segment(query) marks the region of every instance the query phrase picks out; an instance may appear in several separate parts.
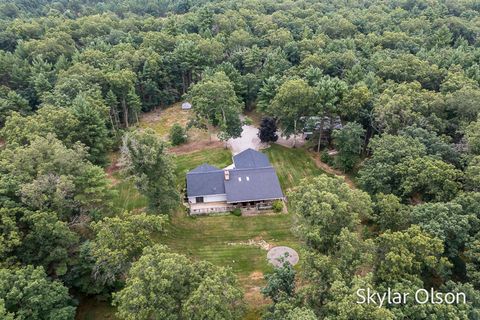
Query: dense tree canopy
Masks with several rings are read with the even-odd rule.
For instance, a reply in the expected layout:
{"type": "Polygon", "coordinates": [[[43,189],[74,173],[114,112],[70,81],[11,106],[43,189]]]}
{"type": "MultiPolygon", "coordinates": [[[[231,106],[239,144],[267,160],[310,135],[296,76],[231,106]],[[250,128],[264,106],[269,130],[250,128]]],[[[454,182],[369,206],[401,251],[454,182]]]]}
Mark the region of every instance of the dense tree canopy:
{"type": "Polygon", "coordinates": [[[68,289],[61,282],[48,279],[42,267],[35,267],[29,266],[15,270],[0,269],[0,294],[2,297],[3,307],[7,314],[11,314],[16,319],[30,319],[45,320],[50,319],[55,320],[70,319],[74,319],[75,313],[75,308],[73,302],[68,293],[68,289]]]}
{"type": "MultiPolygon", "coordinates": [[[[167,222],[159,214],[176,212],[180,204],[179,183],[168,147],[156,134],[137,128],[143,114],[186,99],[193,104],[191,125],[217,132],[221,141],[241,136],[244,111],[274,119],[262,124],[261,141],[276,141],[275,131],[297,139],[305,132],[307,120],[314,120],[313,137],[304,148],[317,153],[323,148],[338,150],[331,162],[350,176],[356,187],[325,175],[310,177],[292,190],[288,209],[295,214],[295,232],[306,244],[297,278],[306,281],[291,294],[288,285],[278,289],[278,276],[270,276],[269,295],[277,300],[278,291],[288,291],[287,299],[279,299],[264,313],[265,319],[475,319],[479,317],[480,151],[480,6],[473,0],[390,1],[280,0],[134,0],[90,1],[14,0],[0,2],[0,268],[0,319],[72,319],[76,309],[69,295],[102,294],[108,299],[113,294],[121,319],[217,319],[237,319],[242,311],[241,292],[231,271],[187,259],[156,243],[167,222]],[[469,302],[464,305],[425,305],[379,308],[351,303],[357,288],[367,286],[380,293],[388,286],[412,293],[415,288],[469,292],[469,302]],[[136,212],[125,213],[112,206],[112,192],[117,174],[132,177],[139,192],[148,199],[148,214],[136,212]],[[124,172],[105,175],[111,151],[123,150],[124,172]]],[[[172,144],[183,143],[183,127],[172,130],[172,144]]],[[[291,286],[290,270],[284,270],[291,286]]]]}

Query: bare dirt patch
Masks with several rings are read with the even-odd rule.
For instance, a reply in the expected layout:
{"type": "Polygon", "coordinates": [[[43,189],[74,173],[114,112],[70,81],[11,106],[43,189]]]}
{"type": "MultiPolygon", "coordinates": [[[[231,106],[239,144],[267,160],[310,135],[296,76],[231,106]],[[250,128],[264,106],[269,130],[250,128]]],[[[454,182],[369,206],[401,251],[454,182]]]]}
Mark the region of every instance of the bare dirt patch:
{"type": "Polygon", "coordinates": [[[264,273],[256,271],[248,275],[249,276],[240,277],[240,281],[243,285],[245,292],[244,296],[245,300],[249,306],[255,306],[255,308],[260,308],[267,305],[271,303],[270,299],[264,297],[261,292],[261,288],[265,285],[264,273]]]}
{"type": "Polygon", "coordinates": [[[246,240],[248,241],[231,242],[227,243],[227,245],[234,246],[238,245],[245,246],[252,246],[260,248],[260,249],[268,251],[273,245],[268,243],[260,237],[255,237],[257,238],[246,240]]]}

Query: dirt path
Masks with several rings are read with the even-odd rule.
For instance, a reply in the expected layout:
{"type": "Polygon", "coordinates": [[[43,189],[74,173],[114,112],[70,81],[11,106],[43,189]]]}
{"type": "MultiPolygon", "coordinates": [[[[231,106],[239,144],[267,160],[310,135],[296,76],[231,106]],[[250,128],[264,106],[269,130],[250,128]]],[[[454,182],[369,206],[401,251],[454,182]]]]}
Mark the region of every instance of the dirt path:
{"type": "Polygon", "coordinates": [[[352,189],[356,189],[356,185],[355,184],[349,177],[339,170],[336,169],[321,161],[319,156],[320,155],[311,153],[311,157],[315,162],[317,166],[326,172],[334,175],[342,177],[345,181],[352,189]]]}

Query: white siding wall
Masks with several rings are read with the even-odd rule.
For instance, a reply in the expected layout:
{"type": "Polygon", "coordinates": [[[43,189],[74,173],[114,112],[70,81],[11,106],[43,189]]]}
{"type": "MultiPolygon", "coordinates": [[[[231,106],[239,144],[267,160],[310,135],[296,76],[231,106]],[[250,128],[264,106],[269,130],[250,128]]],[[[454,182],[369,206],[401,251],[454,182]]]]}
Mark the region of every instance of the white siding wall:
{"type": "MultiPolygon", "coordinates": [[[[226,194],[221,194],[219,195],[212,195],[204,196],[204,203],[213,202],[222,202],[227,200],[227,198],[226,194]]],[[[196,203],[196,197],[189,197],[189,203],[196,203]]]]}

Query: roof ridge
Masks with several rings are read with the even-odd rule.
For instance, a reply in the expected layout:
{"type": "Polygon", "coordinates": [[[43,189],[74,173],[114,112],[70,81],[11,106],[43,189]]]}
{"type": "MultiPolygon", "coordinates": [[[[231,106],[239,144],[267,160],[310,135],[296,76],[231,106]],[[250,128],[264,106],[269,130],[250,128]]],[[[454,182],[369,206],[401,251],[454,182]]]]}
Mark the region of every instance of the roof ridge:
{"type": "Polygon", "coordinates": [[[220,169],[219,170],[215,170],[202,172],[187,172],[187,174],[204,174],[213,173],[222,172],[225,170],[220,169]]]}
{"type": "Polygon", "coordinates": [[[239,168],[229,169],[232,171],[244,171],[251,170],[268,169],[274,169],[274,167],[272,166],[263,166],[265,167],[260,167],[244,168],[239,168]]]}

